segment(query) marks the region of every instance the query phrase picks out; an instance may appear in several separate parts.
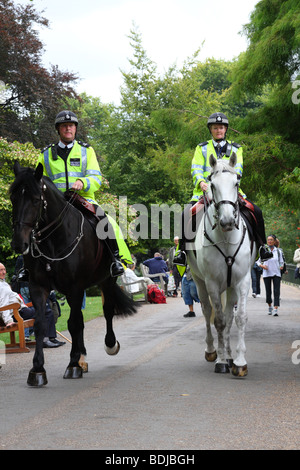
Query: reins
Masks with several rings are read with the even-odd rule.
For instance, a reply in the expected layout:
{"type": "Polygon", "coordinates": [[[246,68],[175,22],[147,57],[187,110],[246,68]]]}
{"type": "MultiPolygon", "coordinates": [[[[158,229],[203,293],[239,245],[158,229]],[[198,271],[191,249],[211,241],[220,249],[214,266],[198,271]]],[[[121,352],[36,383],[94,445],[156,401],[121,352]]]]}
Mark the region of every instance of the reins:
{"type": "Polygon", "coordinates": [[[61,253],[67,249],[72,247],[70,251],[66,255],[61,258],[59,253],[56,257],[52,257],[48,256],[40,249],[39,245],[50,237],[62,224],[71,206],[72,199],[67,202],[65,206],[56,218],[44,227],[39,230],[38,226],[43,214],[47,208],[47,201],[44,196],[44,190],[46,189],[46,185],[44,183],[42,186],[41,203],[41,207],[39,216],[31,233],[31,254],[33,258],[37,258],[42,257],[46,259],[51,262],[57,261],[61,261],[67,258],[71,255],[78,245],[80,241],[83,236],[83,231],[84,217],[82,213],[80,213],[81,217],[81,221],[78,235],[74,239],[69,245],[68,247],[63,249],[61,253]],[[42,235],[44,233],[52,227],[55,227],[43,238],[39,239],[42,235]]]}

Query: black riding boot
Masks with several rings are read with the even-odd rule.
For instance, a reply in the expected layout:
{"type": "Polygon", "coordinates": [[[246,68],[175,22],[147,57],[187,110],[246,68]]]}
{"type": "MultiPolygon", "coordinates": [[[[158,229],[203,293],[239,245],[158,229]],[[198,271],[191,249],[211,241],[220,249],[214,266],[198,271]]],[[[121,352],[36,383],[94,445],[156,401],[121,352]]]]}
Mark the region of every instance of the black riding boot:
{"type": "Polygon", "coordinates": [[[252,202],[254,209],[254,213],[257,223],[256,227],[255,228],[256,233],[254,234],[258,248],[259,258],[260,256],[261,261],[265,261],[273,257],[273,253],[270,250],[266,244],[265,228],[264,221],[261,209],[256,205],[252,202]]]}
{"type": "Polygon", "coordinates": [[[108,238],[105,241],[108,247],[112,257],[113,262],[112,263],[110,268],[110,272],[112,277],[117,277],[125,273],[124,268],[120,260],[119,251],[118,245],[116,239],[108,238]]]}
{"type": "MultiPolygon", "coordinates": [[[[101,235],[100,237],[106,244],[110,252],[112,259],[112,263],[110,268],[110,272],[112,277],[117,277],[125,273],[124,268],[120,260],[118,244],[114,236],[114,232],[113,228],[110,223],[108,218],[103,210],[100,206],[95,206],[97,218],[101,221],[105,221],[105,224],[103,228],[103,232],[107,235],[104,239],[101,235]],[[110,233],[110,237],[108,236],[110,233]]],[[[97,234],[99,237],[98,233],[97,234]]]]}
{"type": "MultiPolygon", "coordinates": [[[[182,213],[181,224],[181,238],[179,242],[179,250],[175,255],[173,260],[173,264],[183,266],[187,266],[187,258],[185,250],[186,250],[186,241],[193,241],[193,235],[189,233],[189,228],[188,222],[191,217],[190,212],[191,208],[195,203],[195,201],[191,201],[186,207],[182,213]]],[[[192,228],[192,234],[195,229],[192,222],[191,230],[192,228]]]]}

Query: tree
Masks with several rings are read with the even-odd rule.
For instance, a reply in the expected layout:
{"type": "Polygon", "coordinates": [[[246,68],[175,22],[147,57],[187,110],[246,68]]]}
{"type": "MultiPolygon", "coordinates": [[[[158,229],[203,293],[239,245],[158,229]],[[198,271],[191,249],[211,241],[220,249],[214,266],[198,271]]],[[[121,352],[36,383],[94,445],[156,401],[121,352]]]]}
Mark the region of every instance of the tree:
{"type": "Polygon", "coordinates": [[[36,147],[43,147],[46,143],[51,142],[54,136],[54,121],[56,113],[60,110],[63,105],[65,96],[76,96],[71,84],[77,80],[76,75],[66,72],[61,72],[55,65],[48,72],[41,64],[41,59],[43,47],[35,27],[39,26],[48,27],[48,20],[42,17],[37,13],[32,5],[20,6],[15,6],[13,0],[0,0],[0,81],[5,84],[5,90],[1,91],[0,112],[0,135],[7,138],[11,141],[16,139],[20,142],[33,142],[36,147]]]}
{"type": "MultiPolygon", "coordinates": [[[[246,52],[242,54],[237,62],[232,75],[233,80],[232,93],[240,101],[246,94],[251,93],[261,94],[265,92],[267,86],[269,91],[267,100],[265,100],[264,105],[258,112],[254,119],[260,123],[264,120],[264,126],[270,130],[282,135],[291,141],[300,143],[300,136],[298,130],[298,125],[300,114],[300,105],[294,103],[293,97],[294,91],[293,84],[300,72],[300,5],[298,0],[262,0],[256,5],[252,14],[250,23],[244,26],[244,32],[249,41],[249,46],[246,52]]],[[[249,125],[250,118],[244,124],[249,125]]],[[[256,130],[260,129],[257,125],[256,130]]]]}

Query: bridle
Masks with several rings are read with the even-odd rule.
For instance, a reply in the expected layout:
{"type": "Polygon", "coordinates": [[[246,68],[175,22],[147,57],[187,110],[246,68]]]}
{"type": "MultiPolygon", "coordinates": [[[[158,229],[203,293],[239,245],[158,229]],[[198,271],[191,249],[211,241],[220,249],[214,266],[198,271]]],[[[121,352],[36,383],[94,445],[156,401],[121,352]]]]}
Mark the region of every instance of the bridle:
{"type": "MultiPolygon", "coordinates": [[[[38,227],[47,209],[48,204],[45,195],[47,188],[46,184],[41,179],[41,190],[38,214],[34,223],[24,222],[19,222],[21,221],[14,222],[14,226],[18,224],[27,226],[32,228],[31,235],[30,251],[33,258],[37,258],[42,257],[52,262],[55,261],[61,261],[69,257],[77,247],[83,235],[84,216],[80,211],[81,221],[78,234],[69,245],[70,251],[64,256],[60,258],[60,254],[67,248],[65,248],[55,257],[49,257],[41,250],[40,245],[52,235],[62,224],[69,211],[72,204],[72,198],[68,201],[62,210],[54,220],[42,228],[38,227]],[[52,229],[49,233],[46,232],[52,229]],[[46,235],[41,236],[46,233],[46,235]]],[[[48,270],[52,269],[48,264],[48,270]]],[[[74,193],[75,198],[76,193],[74,193]]]]}
{"type": "MultiPolygon", "coordinates": [[[[234,218],[238,220],[235,223],[235,228],[239,229],[240,216],[239,203],[239,186],[237,183],[237,198],[235,202],[228,200],[222,200],[218,202],[215,201],[215,197],[213,191],[213,187],[211,184],[211,189],[212,197],[209,205],[214,204],[216,211],[214,217],[216,221],[213,225],[211,222],[209,216],[207,203],[205,195],[204,196],[205,213],[204,218],[204,235],[211,244],[214,245],[223,256],[225,260],[227,267],[227,286],[230,287],[231,283],[232,267],[235,261],[235,258],[241,247],[243,243],[245,237],[246,231],[246,227],[243,222],[243,231],[241,239],[237,248],[233,256],[226,256],[219,246],[214,242],[208,234],[206,228],[206,218],[207,218],[213,231],[216,228],[219,217],[219,209],[221,205],[226,204],[231,204],[234,208],[234,218]]],[[[209,175],[208,180],[211,181],[211,177],[214,175],[214,171],[209,175]]],[[[222,172],[230,172],[223,168],[222,172]]],[[[237,175],[239,181],[240,179],[240,175],[237,175]]]]}

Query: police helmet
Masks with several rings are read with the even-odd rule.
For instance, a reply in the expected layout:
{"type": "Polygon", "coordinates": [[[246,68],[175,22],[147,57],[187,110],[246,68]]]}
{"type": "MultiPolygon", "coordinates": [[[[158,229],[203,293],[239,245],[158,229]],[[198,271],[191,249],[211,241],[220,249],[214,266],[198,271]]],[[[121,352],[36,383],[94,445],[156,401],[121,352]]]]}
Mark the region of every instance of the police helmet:
{"type": "Polygon", "coordinates": [[[226,115],[220,112],[218,112],[210,115],[207,122],[207,126],[209,129],[211,125],[214,124],[222,124],[226,126],[228,128],[229,123],[228,119],[226,115]]]}
{"type": "Polygon", "coordinates": [[[55,128],[57,129],[59,124],[73,122],[76,126],[77,128],[78,124],[78,120],[76,114],[71,111],[65,110],[58,113],[55,119],[55,128]]]}

